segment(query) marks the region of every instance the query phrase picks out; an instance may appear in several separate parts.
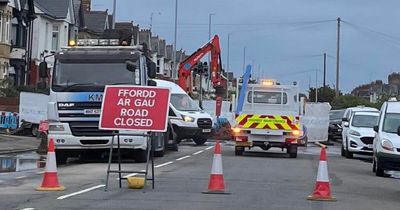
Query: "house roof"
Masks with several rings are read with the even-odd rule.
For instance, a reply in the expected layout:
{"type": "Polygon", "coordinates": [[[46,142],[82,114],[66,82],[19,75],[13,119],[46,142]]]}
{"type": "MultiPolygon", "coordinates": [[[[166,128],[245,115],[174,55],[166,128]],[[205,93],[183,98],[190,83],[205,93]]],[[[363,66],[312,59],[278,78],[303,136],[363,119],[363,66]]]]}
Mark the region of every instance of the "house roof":
{"type": "Polygon", "coordinates": [[[90,11],[86,12],[85,10],[84,15],[84,20],[86,28],[96,33],[103,33],[106,28],[106,24],[107,16],[108,16],[107,11],[90,11]]]}
{"type": "Polygon", "coordinates": [[[70,1],[68,0],[34,0],[35,6],[36,6],[46,14],[53,17],[57,19],[63,19],[67,17],[70,1]]]}

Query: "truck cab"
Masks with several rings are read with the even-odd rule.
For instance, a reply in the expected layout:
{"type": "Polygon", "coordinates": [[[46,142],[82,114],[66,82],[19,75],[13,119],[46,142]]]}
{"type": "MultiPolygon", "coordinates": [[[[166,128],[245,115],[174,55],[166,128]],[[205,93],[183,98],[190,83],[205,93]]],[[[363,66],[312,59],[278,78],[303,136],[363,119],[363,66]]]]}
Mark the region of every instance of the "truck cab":
{"type": "Polygon", "coordinates": [[[264,150],[268,150],[273,147],[286,149],[291,158],[297,157],[297,147],[302,135],[302,131],[300,123],[300,115],[299,88],[297,84],[289,85],[282,85],[272,80],[268,80],[255,84],[249,84],[245,90],[240,92],[245,94],[242,102],[243,106],[242,110],[237,111],[236,116],[236,124],[233,129],[235,144],[235,155],[242,155],[245,149],[257,146],[264,150]]]}
{"type": "MultiPolygon", "coordinates": [[[[116,134],[111,131],[99,129],[99,120],[104,89],[106,85],[127,84],[144,86],[148,84],[148,73],[154,68],[141,50],[141,46],[118,46],[118,40],[95,39],[78,40],[77,45],[64,48],[54,55],[54,66],[51,73],[50,96],[48,107],[49,132],[48,138],[54,139],[58,163],[66,162],[68,157],[78,156],[84,153],[95,151],[106,151],[110,147],[112,136],[116,134]]],[[[143,131],[124,131],[120,138],[120,144],[123,151],[133,156],[139,162],[145,161],[147,148],[146,137],[132,136],[128,134],[143,134],[143,131]]],[[[154,138],[156,139],[155,154],[162,156],[166,140],[165,133],[157,133],[154,138]]],[[[47,65],[42,63],[42,67],[47,65]]]]}

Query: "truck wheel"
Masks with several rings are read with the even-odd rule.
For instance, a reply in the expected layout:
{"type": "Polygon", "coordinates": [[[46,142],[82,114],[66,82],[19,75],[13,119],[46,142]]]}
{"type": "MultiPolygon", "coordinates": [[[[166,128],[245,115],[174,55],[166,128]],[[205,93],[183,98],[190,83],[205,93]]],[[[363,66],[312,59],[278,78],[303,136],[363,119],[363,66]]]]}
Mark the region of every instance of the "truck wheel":
{"type": "Polygon", "coordinates": [[[61,150],[56,150],[56,163],[59,165],[66,164],[68,159],[68,157],[65,151],[61,150]]]}
{"type": "Polygon", "coordinates": [[[196,144],[197,145],[199,146],[204,145],[207,140],[207,138],[205,137],[197,137],[193,138],[193,140],[196,144]]]}
{"type": "Polygon", "coordinates": [[[297,158],[297,145],[292,145],[287,149],[287,153],[288,153],[290,158],[297,158]]]}
{"type": "Polygon", "coordinates": [[[379,165],[379,160],[376,160],[375,163],[376,167],[375,172],[376,176],[381,177],[385,176],[384,175],[384,170],[381,165],[380,163],[379,165]]]}
{"type": "Polygon", "coordinates": [[[134,157],[135,161],[139,163],[143,163],[146,162],[147,158],[147,148],[146,150],[138,149],[136,150],[134,150],[134,157]]]}
{"type": "Polygon", "coordinates": [[[235,147],[235,155],[238,156],[242,156],[244,151],[244,147],[240,147],[239,146],[235,147]]]}

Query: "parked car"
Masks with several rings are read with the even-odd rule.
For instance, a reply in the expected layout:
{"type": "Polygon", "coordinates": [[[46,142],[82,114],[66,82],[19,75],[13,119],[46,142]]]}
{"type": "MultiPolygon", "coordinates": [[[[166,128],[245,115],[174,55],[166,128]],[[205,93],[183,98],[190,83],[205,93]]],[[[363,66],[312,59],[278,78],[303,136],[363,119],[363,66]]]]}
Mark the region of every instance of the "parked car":
{"type": "Polygon", "coordinates": [[[382,104],[378,125],[374,126],[374,130],[376,133],[373,145],[373,172],[375,172],[376,176],[383,176],[385,170],[391,170],[400,171],[400,102],[391,100],[382,104]]]}
{"type": "Polygon", "coordinates": [[[344,114],[345,110],[344,109],[341,109],[337,110],[331,110],[329,114],[329,121],[328,136],[329,140],[335,140],[342,139],[342,118],[344,114]]]}
{"type": "Polygon", "coordinates": [[[353,113],[359,111],[379,111],[378,109],[370,107],[360,106],[356,106],[358,107],[351,107],[346,109],[343,115],[342,120],[342,125],[341,123],[342,129],[342,143],[345,139],[345,135],[347,134],[348,129],[349,128],[344,126],[345,122],[349,122],[350,119],[353,113]]]}
{"type": "Polygon", "coordinates": [[[352,114],[349,122],[344,122],[344,127],[348,128],[348,132],[345,135],[343,142],[341,151],[341,155],[347,158],[352,158],[354,153],[363,154],[367,154],[372,155],[373,142],[375,134],[373,128],[377,123],[379,115],[379,111],[357,111],[352,114]]]}

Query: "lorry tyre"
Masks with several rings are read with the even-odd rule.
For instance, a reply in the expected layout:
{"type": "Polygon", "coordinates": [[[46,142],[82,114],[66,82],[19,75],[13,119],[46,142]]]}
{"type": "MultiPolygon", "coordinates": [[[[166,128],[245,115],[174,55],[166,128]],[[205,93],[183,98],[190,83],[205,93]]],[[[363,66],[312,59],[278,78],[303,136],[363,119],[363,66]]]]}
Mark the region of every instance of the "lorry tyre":
{"type": "Polygon", "coordinates": [[[143,163],[147,161],[147,148],[146,150],[140,149],[136,149],[138,150],[134,150],[134,157],[135,161],[139,163],[143,163]]]}
{"type": "Polygon", "coordinates": [[[297,145],[292,145],[287,149],[287,153],[288,153],[290,158],[297,158],[297,145]]]}
{"type": "Polygon", "coordinates": [[[381,165],[380,163],[379,165],[379,161],[378,159],[374,162],[376,167],[375,170],[375,172],[376,176],[381,177],[385,176],[384,175],[384,170],[381,165]]]}
{"type": "Polygon", "coordinates": [[[61,150],[56,150],[56,163],[59,165],[68,163],[67,162],[68,157],[65,151],[61,150]]]}
{"type": "Polygon", "coordinates": [[[235,155],[238,156],[242,156],[244,151],[244,147],[240,147],[239,146],[235,147],[235,155]]]}
{"type": "Polygon", "coordinates": [[[197,145],[199,146],[204,145],[207,140],[207,138],[205,137],[197,137],[193,138],[193,140],[196,144],[197,145]]]}

